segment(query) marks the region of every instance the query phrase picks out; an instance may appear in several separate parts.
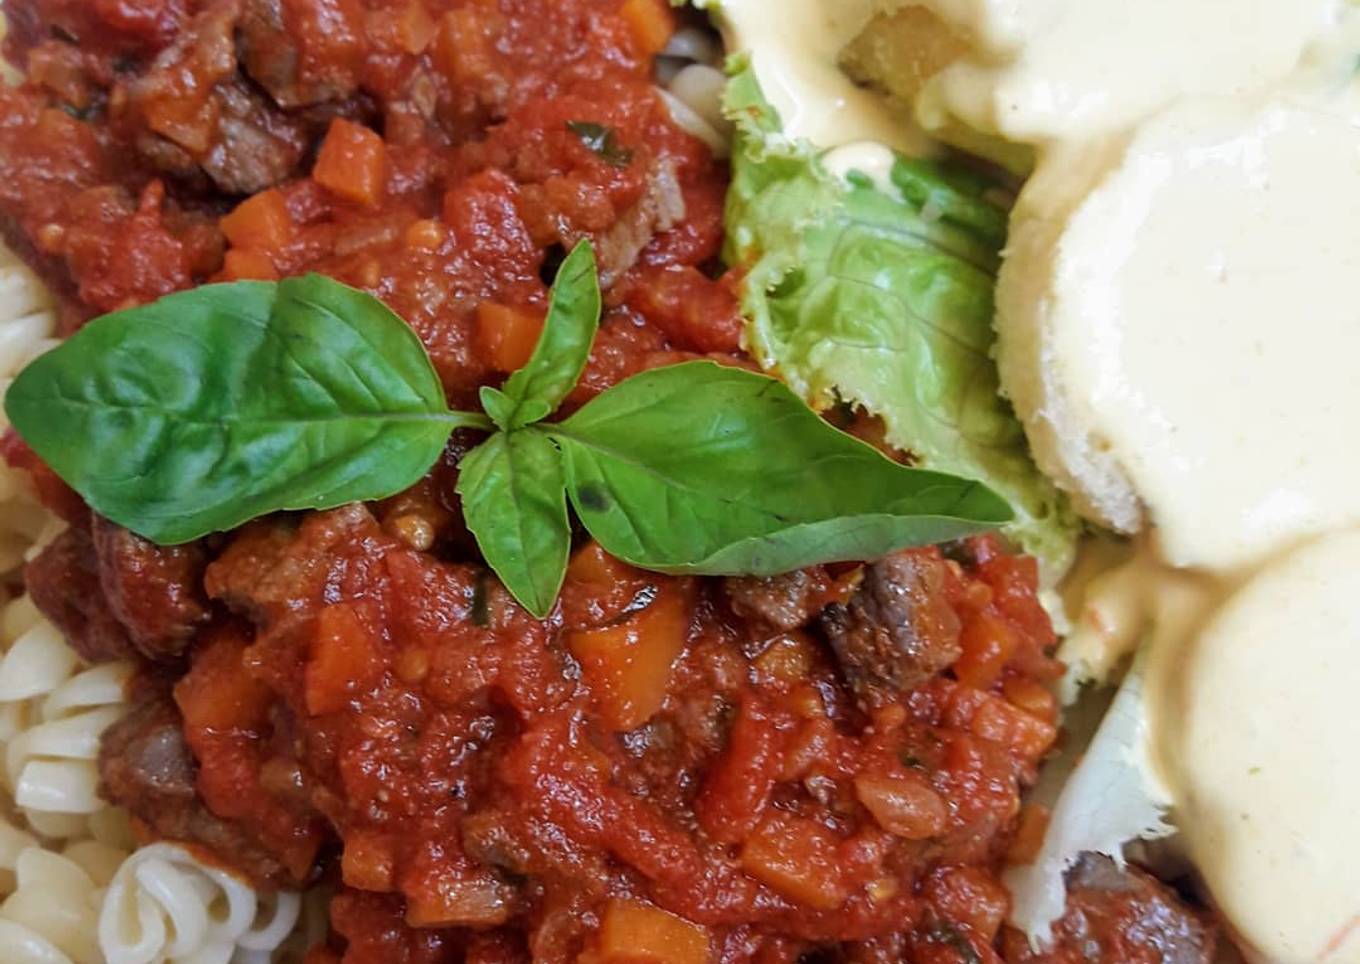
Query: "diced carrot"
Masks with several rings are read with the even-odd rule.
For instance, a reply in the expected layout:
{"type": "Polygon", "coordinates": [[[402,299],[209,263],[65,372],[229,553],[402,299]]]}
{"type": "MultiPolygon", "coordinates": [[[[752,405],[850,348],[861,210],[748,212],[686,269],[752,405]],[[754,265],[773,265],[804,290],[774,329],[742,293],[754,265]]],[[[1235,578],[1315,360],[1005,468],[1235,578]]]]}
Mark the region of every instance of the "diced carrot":
{"type": "Polygon", "coordinates": [[[445,240],[448,232],[439,221],[431,219],[423,219],[410,223],[405,232],[405,243],[411,248],[428,251],[437,249],[445,240]]]}
{"type": "Polygon", "coordinates": [[[424,51],[434,39],[438,26],[425,8],[424,3],[419,0],[411,0],[400,14],[397,24],[400,41],[403,47],[409,54],[418,55],[424,51]]]}
{"type": "Polygon", "coordinates": [[[1006,854],[1007,862],[1015,864],[1030,864],[1036,859],[1042,846],[1049,822],[1050,813],[1047,808],[1037,804],[1027,804],[1022,808],[1016,830],[1006,854]]]}
{"type": "Polygon", "coordinates": [[[260,280],[269,281],[279,279],[279,274],[270,256],[265,251],[244,249],[231,249],[225,253],[221,277],[226,281],[249,280],[260,280]]]}
{"type": "Polygon", "coordinates": [[[842,867],[837,839],[823,826],[805,818],[778,816],[769,820],[753,835],[746,840],[741,853],[741,865],[747,873],[790,899],[820,910],[834,910],[841,906],[849,892],[842,878],[842,867]]]}
{"type": "Polygon", "coordinates": [[[532,354],[542,330],[544,319],[539,312],[517,307],[511,307],[484,301],[478,306],[476,316],[477,339],[484,356],[495,370],[506,373],[516,371],[527,363],[532,354]]]}
{"type": "Polygon", "coordinates": [[[197,154],[211,149],[214,134],[218,128],[219,112],[215,101],[207,96],[179,96],[169,94],[149,99],[142,108],[146,123],[149,128],[184,149],[197,154]]]}
{"type": "Polygon", "coordinates": [[[467,867],[466,872],[442,872],[438,880],[418,883],[408,879],[401,880],[401,888],[406,895],[405,922],[413,928],[458,927],[486,928],[504,923],[509,916],[511,903],[507,898],[507,888],[488,871],[467,867]]]}
{"type": "Polygon", "coordinates": [[[379,892],[387,892],[393,889],[394,858],[390,845],[383,836],[357,829],[351,829],[345,836],[341,868],[344,885],[358,889],[379,892]]]}
{"type": "Polygon", "coordinates": [[[673,663],[685,646],[688,626],[685,592],[679,584],[671,583],[664,586],[650,605],[623,623],[598,629],[577,631],[568,636],[568,646],[580,664],[606,724],[619,731],[635,730],[653,716],[664,702],[673,663]]]}
{"type": "Polygon", "coordinates": [[[487,73],[493,68],[494,42],[500,19],[496,10],[464,6],[446,13],[439,22],[433,59],[436,67],[454,84],[460,84],[487,73]]]}
{"type": "MultiPolygon", "coordinates": [[[[982,867],[957,865],[940,868],[930,874],[920,886],[922,897],[939,917],[980,937],[983,943],[991,944],[1003,922],[1010,905],[1009,892],[995,875],[982,867]]],[[[988,961],[1000,959],[988,957],[988,961]]]]}
{"type": "Polygon", "coordinates": [[[856,796],[879,824],[890,833],[906,839],[923,840],[942,834],[947,826],[948,812],[945,802],[923,775],[910,772],[863,773],[854,780],[856,796]]]}
{"type": "Polygon", "coordinates": [[[645,57],[652,57],[664,48],[676,30],[676,17],[667,0],[625,0],[619,12],[632,32],[637,42],[640,54],[645,57]]]}
{"type": "Polygon", "coordinates": [[[385,668],[383,657],[375,641],[351,604],[343,603],[324,607],[318,616],[309,659],[304,670],[304,684],[306,705],[309,712],[315,715],[336,712],[345,708],[350,700],[379,682],[385,668]]]}
{"type": "Polygon", "coordinates": [[[638,571],[605,552],[598,542],[591,540],[571,557],[566,578],[570,582],[602,590],[637,575],[638,571]]]}
{"type": "Polygon", "coordinates": [[[1013,705],[1039,719],[1049,723],[1055,723],[1058,715],[1057,701],[1053,693],[1044,685],[1026,677],[1016,676],[1004,681],[1002,691],[1006,699],[1013,705]]]}
{"type": "Polygon", "coordinates": [[[190,671],[175,686],[174,697],[183,714],[186,730],[250,730],[267,718],[271,695],[267,687],[249,673],[244,658],[246,642],[227,630],[215,630],[195,655],[190,671]]]}
{"type": "Polygon", "coordinates": [[[1025,712],[996,697],[989,695],[978,708],[973,717],[970,729],[974,735],[990,741],[1002,744],[1029,760],[1036,761],[1052,746],[1057,734],[1056,727],[1025,712]]]}
{"type": "Polygon", "coordinates": [[[315,181],[337,196],[361,204],[372,205],[381,199],[385,185],[385,146],[380,136],[366,127],[338,117],[332,123],[322,144],[312,177],[315,181]]]}
{"type": "Polygon", "coordinates": [[[998,678],[1019,642],[1016,632],[1006,621],[988,613],[979,613],[966,622],[960,637],[961,654],[954,667],[955,674],[962,683],[981,689],[989,689],[998,678]]]}
{"type": "Polygon", "coordinates": [[[705,928],[650,905],[630,900],[613,899],[605,906],[598,935],[598,948],[589,958],[599,964],[705,964],[710,958],[710,937],[705,928]]]}
{"type": "Polygon", "coordinates": [[[273,251],[285,245],[293,236],[293,223],[283,194],[278,189],[268,189],[249,198],[241,203],[221,220],[219,225],[225,237],[234,248],[273,251]]]}

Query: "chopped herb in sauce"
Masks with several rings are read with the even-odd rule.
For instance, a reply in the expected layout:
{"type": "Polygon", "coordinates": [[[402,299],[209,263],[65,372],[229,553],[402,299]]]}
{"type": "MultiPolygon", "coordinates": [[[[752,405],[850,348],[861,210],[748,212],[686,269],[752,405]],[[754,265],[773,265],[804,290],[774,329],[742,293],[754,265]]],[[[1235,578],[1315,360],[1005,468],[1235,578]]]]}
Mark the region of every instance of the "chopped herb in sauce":
{"type": "Polygon", "coordinates": [[[616,131],[612,128],[595,122],[583,121],[568,121],[566,127],[578,137],[585,146],[612,166],[621,169],[628,166],[633,156],[633,150],[621,146],[618,142],[616,131]]]}

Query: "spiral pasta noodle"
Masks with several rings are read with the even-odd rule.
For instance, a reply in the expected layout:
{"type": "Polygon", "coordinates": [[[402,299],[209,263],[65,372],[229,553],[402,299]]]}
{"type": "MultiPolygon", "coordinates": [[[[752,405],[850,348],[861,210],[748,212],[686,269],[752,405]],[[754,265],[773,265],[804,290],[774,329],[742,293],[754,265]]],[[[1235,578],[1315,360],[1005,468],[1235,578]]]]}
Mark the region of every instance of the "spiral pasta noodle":
{"type": "Polygon", "coordinates": [[[98,919],[98,941],[108,964],[159,964],[163,962],[193,962],[197,964],[265,964],[290,936],[299,920],[303,900],[297,893],[260,894],[225,871],[204,865],[183,848],[166,842],[143,847],[123,862],[112,880],[98,919]]]}
{"type": "MultiPolygon", "coordinates": [[[[56,344],[56,318],[51,296],[41,282],[10,249],[0,243],[0,396],[29,361],[56,344]]],[[[42,542],[59,523],[37,503],[25,474],[0,461],[0,574],[11,572],[21,564],[33,545],[42,542]]],[[[0,408],[0,433],[8,428],[8,422],[0,408]]]]}
{"type": "Polygon", "coordinates": [[[722,52],[717,40],[706,32],[695,28],[685,28],[676,33],[658,58],[656,71],[657,93],[666,104],[675,123],[688,133],[702,141],[721,159],[730,153],[730,126],[723,113],[722,98],[727,79],[721,68],[722,52]]]}
{"type": "Polygon", "coordinates": [[[60,854],[35,846],[21,850],[15,861],[15,888],[0,906],[0,947],[4,947],[6,964],[102,964],[104,958],[95,938],[99,907],[103,897],[102,882],[92,875],[108,863],[92,859],[86,867],[78,858],[89,854],[60,854]]]}
{"type": "Polygon", "coordinates": [[[97,758],[101,733],[123,713],[126,684],[133,668],[123,661],[85,669],[56,628],[39,614],[27,596],[9,602],[0,613],[0,638],[6,646],[0,661],[0,738],[4,744],[4,784],[18,813],[23,816],[30,828],[45,837],[63,839],[83,837],[91,833],[90,821],[109,807],[98,795],[97,758]]]}

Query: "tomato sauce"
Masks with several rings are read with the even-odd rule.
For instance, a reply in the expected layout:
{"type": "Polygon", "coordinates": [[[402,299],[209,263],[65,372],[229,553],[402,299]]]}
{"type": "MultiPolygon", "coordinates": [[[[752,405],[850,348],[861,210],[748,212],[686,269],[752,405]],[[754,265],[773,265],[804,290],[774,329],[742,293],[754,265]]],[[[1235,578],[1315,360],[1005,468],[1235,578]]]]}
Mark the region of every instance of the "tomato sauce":
{"type": "MultiPolygon", "coordinates": [[[[459,432],[428,479],[384,503],[266,519],[204,545],[212,618],[168,678],[197,767],[199,802],[275,856],[293,885],[325,878],[336,886],[330,939],[310,954],[310,964],[537,960],[586,962],[792,961],[819,952],[850,960],[991,961],[1008,899],[996,876],[1019,823],[1020,797],[1055,738],[1053,632],[1036,599],[1036,566],[989,539],[909,554],[937,618],[913,640],[938,655],[923,683],[883,697],[858,690],[823,633],[820,612],[849,604],[878,570],[848,565],[800,573],[796,587],[660,576],[631,569],[578,539],[558,607],[542,622],[518,608],[477,557],[454,495],[458,459],[478,437],[459,432]]],[[[427,347],[453,404],[465,407],[525,360],[541,327],[552,270],[569,246],[589,238],[600,253],[607,311],[575,404],[644,368],[699,355],[745,365],[735,287],[718,266],[727,170],[674,122],[651,85],[652,60],[677,23],[663,0],[7,0],[6,53],[28,80],[0,91],[0,229],[61,295],[63,328],[197,284],[319,271],[376,294],[407,320],[427,347]]],[[[856,631],[900,633],[901,621],[856,631]]]]}

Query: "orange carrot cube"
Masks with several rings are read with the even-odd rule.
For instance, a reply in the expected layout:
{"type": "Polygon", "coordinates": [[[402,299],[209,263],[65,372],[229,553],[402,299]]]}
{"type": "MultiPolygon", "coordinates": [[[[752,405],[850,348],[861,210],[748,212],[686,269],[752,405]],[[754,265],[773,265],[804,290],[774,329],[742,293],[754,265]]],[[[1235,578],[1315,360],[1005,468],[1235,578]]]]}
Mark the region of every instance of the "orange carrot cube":
{"type": "Polygon", "coordinates": [[[312,176],[315,181],[340,198],[364,205],[373,205],[381,199],[384,190],[386,161],[385,146],[380,136],[366,127],[337,117],[332,123],[320,150],[312,176]]]}

